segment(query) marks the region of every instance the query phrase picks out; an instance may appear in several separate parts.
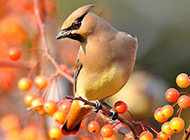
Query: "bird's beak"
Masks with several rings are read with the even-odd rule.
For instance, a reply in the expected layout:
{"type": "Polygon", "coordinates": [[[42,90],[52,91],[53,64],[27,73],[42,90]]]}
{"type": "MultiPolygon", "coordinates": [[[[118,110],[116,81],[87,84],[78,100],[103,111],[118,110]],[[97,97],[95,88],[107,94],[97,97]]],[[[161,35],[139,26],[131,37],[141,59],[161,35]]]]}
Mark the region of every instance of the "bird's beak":
{"type": "Polygon", "coordinates": [[[57,39],[59,39],[64,38],[68,36],[70,32],[66,30],[61,30],[63,31],[60,31],[56,38],[57,39]]]}

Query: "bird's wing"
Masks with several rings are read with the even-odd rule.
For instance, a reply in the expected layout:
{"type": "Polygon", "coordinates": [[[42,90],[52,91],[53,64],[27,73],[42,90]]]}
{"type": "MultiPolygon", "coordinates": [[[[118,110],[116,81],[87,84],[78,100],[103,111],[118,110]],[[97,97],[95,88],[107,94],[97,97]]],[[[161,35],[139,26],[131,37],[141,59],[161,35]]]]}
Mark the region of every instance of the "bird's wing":
{"type": "Polygon", "coordinates": [[[82,63],[81,63],[79,58],[77,58],[77,61],[75,66],[74,79],[74,84],[73,89],[74,87],[74,93],[76,93],[76,88],[77,78],[79,74],[81,69],[82,69],[83,66],[82,63]]]}

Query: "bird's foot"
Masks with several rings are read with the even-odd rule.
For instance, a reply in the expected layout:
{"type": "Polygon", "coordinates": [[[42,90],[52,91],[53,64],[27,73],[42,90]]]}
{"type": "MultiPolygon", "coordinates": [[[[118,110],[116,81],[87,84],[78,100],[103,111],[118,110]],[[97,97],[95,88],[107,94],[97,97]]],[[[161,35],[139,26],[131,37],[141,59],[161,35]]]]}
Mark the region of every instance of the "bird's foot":
{"type": "Polygon", "coordinates": [[[108,104],[106,102],[102,102],[104,103],[102,104],[110,110],[111,113],[112,111],[112,114],[108,116],[107,117],[111,120],[116,120],[117,119],[119,115],[118,114],[113,108],[114,107],[112,107],[108,104]]]}
{"type": "Polygon", "coordinates": [[[98,113],[100,109],[101,110],[103,107],[102,103],[98,100],[94,100],[96,101],[92,101],[95,103],[95,107],[94,105],[92,111],[96,113],[98,113]]]}

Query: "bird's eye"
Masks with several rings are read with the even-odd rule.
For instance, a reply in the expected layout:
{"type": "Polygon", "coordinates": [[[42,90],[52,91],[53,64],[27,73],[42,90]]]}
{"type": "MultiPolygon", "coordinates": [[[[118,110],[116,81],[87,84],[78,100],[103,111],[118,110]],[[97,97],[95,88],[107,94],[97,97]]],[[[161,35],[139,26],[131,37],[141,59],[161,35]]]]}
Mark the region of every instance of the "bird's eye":
{"type": "Polygon", "coordinates": [[[75,27],[78,28],[81,26],[81,22],[79,21],[75,21],[74,24],[75,27]]]}

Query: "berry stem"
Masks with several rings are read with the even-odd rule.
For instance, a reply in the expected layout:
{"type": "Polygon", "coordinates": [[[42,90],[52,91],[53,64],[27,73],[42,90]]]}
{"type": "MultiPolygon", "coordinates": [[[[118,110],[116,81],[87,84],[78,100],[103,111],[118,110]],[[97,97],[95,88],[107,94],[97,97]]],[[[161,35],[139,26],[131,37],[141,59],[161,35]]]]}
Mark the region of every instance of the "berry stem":
{"type": "Polygon", "coordinates": [[[176,113],[175,117],[177,117],[177,114],[179,118],[180,117],[182,110],[182,108],[179,108],[176,113]]]}
{"type": "Polygon", "coordinates": [[[149,128],[157,134],[160,132],[155,128],[155,127],[150,124],[146,122],[141,122],[143,125],[149,128]]]}
{"type": "Polygon", "coordinates": [[[132,120],[134,121],[134,118],[132,114],[128,109],[127,111],[129,114],[132,120]]]}
{"type": "Polygon", "coordinates": [[[37,66],[38,64],[42,59],[42,57],[40,57],[35,63],[31,69],[31,70],[28,75],[28,78],[31,78],[32,74],[33,74],[34,70],[37,66]]]}
{"type": "Polygon", "coordinates": [[[176,102],[172,104],[173,109],[178,103],[179,102],[176,102]]]}
{"type": "Polygon", "coordinates": [[[180,95],[184,94],[188,96],[190,96],[190,94],[189,94],[186,92],[180,92],[180,95]]]}
{"type": "Polygon", "coordinates": [[[23,51],[22,52],[22,53],[26,53],[32,51],[43,51],[45,50],[35,47],[37,48],[30,48],[23,51]]]}

